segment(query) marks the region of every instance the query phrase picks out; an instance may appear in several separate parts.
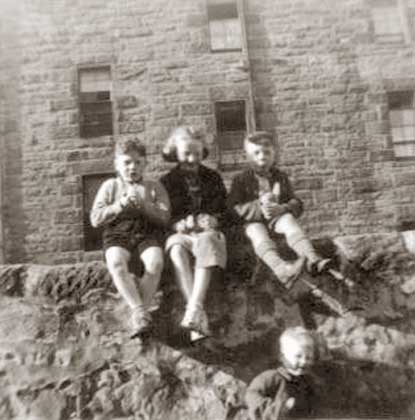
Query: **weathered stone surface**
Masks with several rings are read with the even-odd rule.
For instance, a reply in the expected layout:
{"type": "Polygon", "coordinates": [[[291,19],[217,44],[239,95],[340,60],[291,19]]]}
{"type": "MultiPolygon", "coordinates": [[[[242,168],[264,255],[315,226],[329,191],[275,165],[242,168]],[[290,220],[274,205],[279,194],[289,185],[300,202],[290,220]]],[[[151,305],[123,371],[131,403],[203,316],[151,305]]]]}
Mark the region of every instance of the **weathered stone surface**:
{"type": "Polygon", "coordinates": [[[155,315],[155,339],[143,346],[128,337],[129,311],[112,286],[103,263],[95,263],[53,266],[20,265],[0,267],[0,411],[3,419],[123,419],[138,418],[165,419],[247,419],[243,401],[246,383],[261,371],[276,364],[276,339],[283,328],[312,320],[315,324],[320,356],[315,372],[319,378],[318,391],[324,398],[318,409],[322,417],[381,416],[410,416],[415,414],[415,325],[413,319],[413,292],[409,287],[404,294],[400,288],[413,277],[414,257],[407,253],[398,234],[336,238],[337,247],[329,240],[315,242],[324,255],[332,255],[346,273],[357,281],[356,293],[348,293],[328,278],[322,280],[322,286],[346,305],[361,307],[341,317],[321,309],[305,316],[296,305],[289,306],[264,270],[254,271],[256,261],[246,247],[240,246],[231,257],[227,276],[216,279],[209,293],[208,308],[214,337],[192,347],[178,326],[183,312],[183,301],[168,272],[163,280],[164,299],[161,308],[155,315]]]}
{"type": "Polygon", "coordinates": [[[129,314],[122,302],[101,290],[86,298],[82,304],[49,305],[45,300],[18,301],[14,298],[1,298],[1,324],[0,359],[3,418],[57,419],[82,418],[106,419],[117,418],[187,419],[226,418],[226,412],[233,406],[242,404],[243,383],[221,371],[219,366],[206,365],[161,342],[153,342],[143,347],[130,338],[126,327],[129,314]]]}

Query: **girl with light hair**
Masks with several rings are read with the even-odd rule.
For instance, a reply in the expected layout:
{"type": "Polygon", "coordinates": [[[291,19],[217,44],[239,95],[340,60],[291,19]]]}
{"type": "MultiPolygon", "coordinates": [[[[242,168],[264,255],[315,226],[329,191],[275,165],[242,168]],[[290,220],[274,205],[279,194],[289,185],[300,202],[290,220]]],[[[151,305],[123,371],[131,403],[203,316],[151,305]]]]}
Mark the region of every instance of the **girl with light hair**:
{"type": "Polygon", "coordinates": [[[161,178],[162,183],[167,191],[171,202],[171,229],[172,233],[167,240],[166,249],[172,263],[176,278],[186,301],[186,310],[180,325],[191,332],[191,339],[196,340],[207,337],[210,333],[207,316],[204,306],[206,296],[212,276],[215,267],[225,268],[227,257],[225,235],[219,230],[226,211],[226,189],[219,173],[202,164],[202,160],[206,158],[208,154],[203,133],[190,126],[182,126],[175,129],[167,140],[163,152],[163,156],[166,161],[178,163],[173,169],[161,178]]]}

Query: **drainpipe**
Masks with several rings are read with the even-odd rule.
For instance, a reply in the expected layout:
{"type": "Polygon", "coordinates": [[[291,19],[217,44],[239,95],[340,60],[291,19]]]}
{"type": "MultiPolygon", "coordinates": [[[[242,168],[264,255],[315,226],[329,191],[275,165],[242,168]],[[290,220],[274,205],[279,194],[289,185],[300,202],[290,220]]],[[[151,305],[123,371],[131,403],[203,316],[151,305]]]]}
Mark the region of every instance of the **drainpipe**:
{"type": "MultiPolygon", "coordinates": [[[[5,264],[5,254],[4,249],[5,245],[4,236],[3,213],[3,207],[4,187],[3,183],[4,177],[4,161],[5,149],[3,133],[4,133],[3,126],[3,121],[0,120],[0,264],[5,264]]],[[[3,114],[3,104],[1,100],[0,105],[0,118],[3,114]]]]}
{"type": "Polygon", "coordinates": [[[256,130],[255,109],[255,105],[253,91],[252,75],[249,56],[248,43],[246,27],[245,8],[245,0],[238,0],[237,2],[238,14],[240,19],[242,36],[242,48],[244,64],[244,68],[248,74],[248,96],[247,100],[248,104],[248,111],[246,116],[246,120],[247,128],[248,133],[256,130]]]}

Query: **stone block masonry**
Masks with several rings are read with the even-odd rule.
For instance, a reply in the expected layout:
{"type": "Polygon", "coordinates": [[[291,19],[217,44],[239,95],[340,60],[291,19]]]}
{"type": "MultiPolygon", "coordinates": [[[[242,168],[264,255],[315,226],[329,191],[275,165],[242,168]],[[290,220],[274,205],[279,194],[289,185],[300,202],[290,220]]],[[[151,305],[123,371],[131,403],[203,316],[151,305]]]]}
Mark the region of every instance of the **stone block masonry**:
{"type": "MultiPolygon", "coordinates": [[[[103,1],[84,2],[23,0],[19,2],[5,1],[2,10],[0,76],[0,91],[4,105],[0,113],[1,136],[4,142],[1,157],[4,169],[2,211],[6,262],[32,261],[42,263],[78,262],[91,259],[83,250],[82,175],[112,172],[112,147],[117,138],[141,138],[149,146],[149,172],[156,177],[169,168],[160,161],[160,149],[170,130],[179,123],[199,125],[207,134],[211,146],[216,152],[214,101],[246,99],[253,92],[257,126],[278,134],[281,167],[289,172],[300,195],[304,198],[306,210],[302,222],[311,235],[390,231],[414,223],[415,205],[411,164],[394,159],[388,120],[387,91],[415,89],[415,80],[407,76],[413,73],[414,59],[413,39],[392,44],[382,43],[374,37],[369,1],[343,0],[334,7],[328,2],[281,0],[244,0],[248,52],[210,52],[206,0],[103,1]],[[79,136],[78,66],[110,65],[114,135],[86,139],[79,136]]],[[[227,167],[240,160],[241,151],[225,156],[227,167]]],[[[209,165],[217,166],[220,154],[213,152],[209,165]]],[[[408,18],[414,19],[415,6],[408,3],[408,18]]],[[[227,184],[231,173],[223,173],[227,184]]]]}

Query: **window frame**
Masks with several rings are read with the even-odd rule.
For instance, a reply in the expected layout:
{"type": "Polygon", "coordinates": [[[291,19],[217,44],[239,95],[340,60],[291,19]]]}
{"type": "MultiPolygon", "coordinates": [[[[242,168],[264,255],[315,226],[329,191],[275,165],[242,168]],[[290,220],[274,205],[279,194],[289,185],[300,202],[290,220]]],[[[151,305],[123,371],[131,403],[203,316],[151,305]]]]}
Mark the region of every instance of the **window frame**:
{"type": "Polygon", "coordinates": [[[206,0],[206,6],[207,18],[209,37],[209,48],[211,53],[238,52],[242,52],[244,48],[244,37],[243,33],[244,29],[240,14],[239,0],[229,0],[217,1],[213,2],[206,0]],[[240,31],[240,46],[236,47],[214,48],[213,43],[213,39],[211,27],[211,22],[218,22],[223,21],[229,19],[234,19],[238,24],[240,31]],[[218,10],[219,8],[225,9],[233,6],[236,12],[236,16],[219,17],[218,10]],[[217,16],[212,19],[212,14],[217,16]]]}
{"type": "Polygon", "coordinates": [[[407,0],[369,0],[371,29],[373,41],[382,44],[389,44],[394,45],[411,42],[413,37],[411,29],[410,29],[408,13],[407,0]],[[395,34],[377,33],[376,30],[376,25],[374,17],[374,10],[383,8],[388,9],[395,8],[399,21],[401,30],[395,34]],[[392,37],[394,35],[400,35],[400,39],[388,39],[388,35],[392,37]]]}
{"type": "Polygon", "coordinates": [[[248,109],[248,103],[247,99],[239,99],[220,100],[214,102],[214,111],[216,131],[217,143],[219,149],[221,153],[231,153],[243,149],[243,139],[247,133],[249,124],[248,121],[248,117],[247,113],[248,109]],[[218,115],[220,111],[219,107],[224,104],[229,104],[232,103],[239,103],[243,104],[244,129],[238,130],[228,130],[224,131],[219,129],[220,122],[218,119],[218,115]],[[222,141],[221,143],[219,138],[226,138],[226,136],[232,136],[233,134],[236,138],[239,134],[242,138],[241,144],[237,146],[233,147],[223,147],[222,141]]]}
{"type": "Polygon", "coordinates": [[[406,89],[398,89],[387,91],[388,117],[390,146],[393,152],[395,161],[415,161],[415,150],[413,155],[407,156],[400,156],[396,155],[395,146],[400,145],[411,144],[415,146],[415,88],[410,88],[406,89]],[[394,126],[392,122],[391,113],[393,111],[402,111],[404,110],[412,110],[414,114],[413,125],[406,125],[394,126]],[[407,108],[403,107],[397,107],[391,108],[391,96],[398,94],[405,94],[407,93],[412,93],[412,103],[411,107],[407,108]],[[395,141],[393,133],[393,128],[404,127],[406,126],[413,127],[414,135],[413,140],[403,141],[395,141]]]}
{"type": "MultiPolygon", "coordinates": [[[[79,65],[77,71],[78,102],[79,120],[79,134],[80,138],[87,139],[108,136],[112,136],[115,134],[114,113],[114,104],[112,98],[112,88],[111,84],[112,80],[112,76],[111,65],[107,64],[99,64],[95,65],[79,65]],[[84,72],[93,71],[96,70],[107,70],[109,78],[109,91],[82,92],[81,81],[82,76],[80,75],[84,72]],[[104,133],[96,134],[95,133],[91,134],[84,130],[88,127],[92,127],[95,125],[86,123],[83,121],[87,115],[98,115],[100,114],[105,114],[109,115],[107,123],[110,127],[109,131],[104,130],[104,133]],[[85,108],[93,104],[103,105],[105,112],[90,112],[89,114],[85,112],[85,108]],[[109,94],[109,99],[101,100],[93,100],[92,96],[102,94],[105,92],[109,94]],[[83,99],[88,95],[92,98],[89,100],[83,99]]],[[[103,123],[101,121],[100,127],[103,123]]]]}

